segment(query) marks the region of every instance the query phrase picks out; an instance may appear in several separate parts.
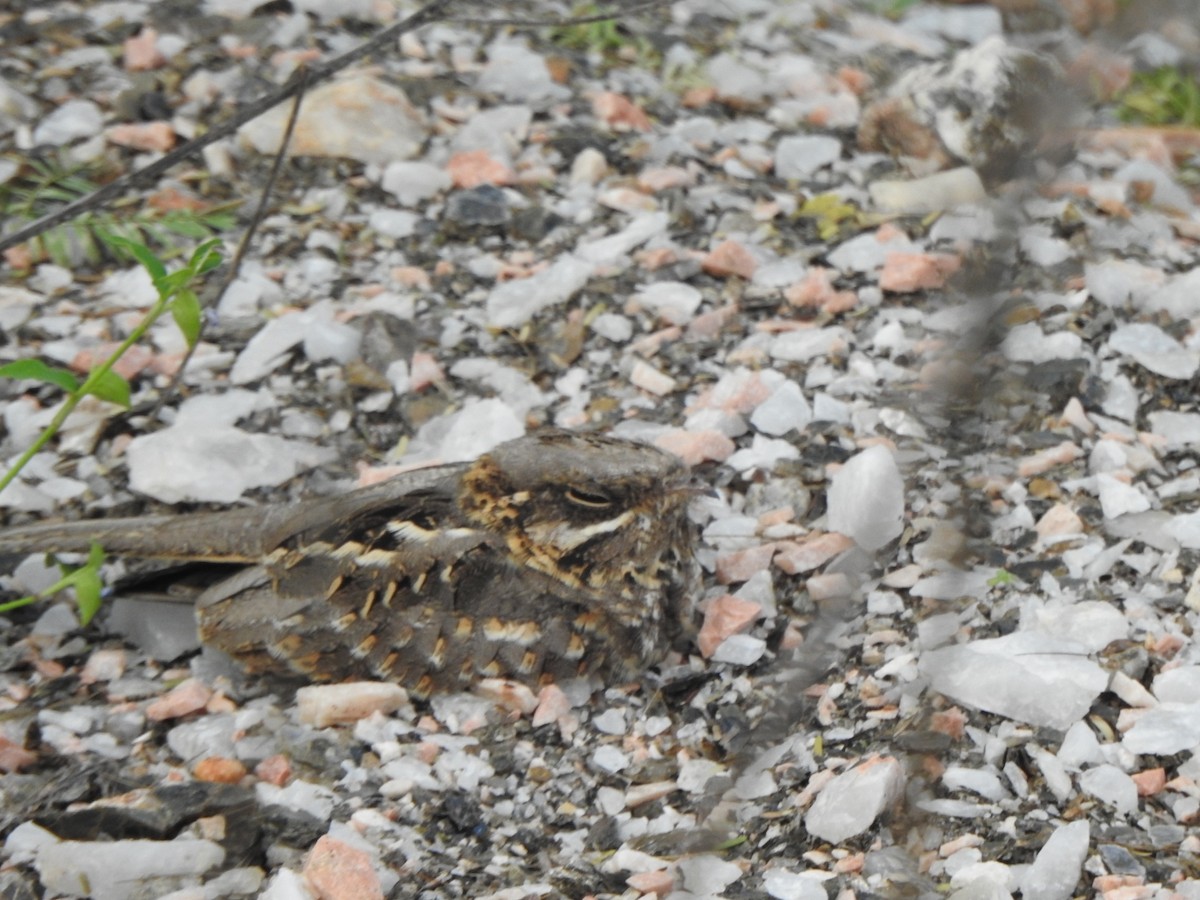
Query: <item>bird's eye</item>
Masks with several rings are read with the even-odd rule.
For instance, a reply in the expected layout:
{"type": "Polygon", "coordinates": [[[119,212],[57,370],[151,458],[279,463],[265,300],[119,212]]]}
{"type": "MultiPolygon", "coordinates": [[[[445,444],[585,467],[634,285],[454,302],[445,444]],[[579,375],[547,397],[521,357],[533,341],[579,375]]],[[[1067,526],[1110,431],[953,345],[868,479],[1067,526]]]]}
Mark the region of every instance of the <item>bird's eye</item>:
{"type": "Polygon", "coordinates": [[[611,497],[594,489],[583,490],[578,488],[571,487],[566,490],[565,495],[568,501],[576,505],[593,509],[605,509],[611,507],[614,502],[611,497]]]}

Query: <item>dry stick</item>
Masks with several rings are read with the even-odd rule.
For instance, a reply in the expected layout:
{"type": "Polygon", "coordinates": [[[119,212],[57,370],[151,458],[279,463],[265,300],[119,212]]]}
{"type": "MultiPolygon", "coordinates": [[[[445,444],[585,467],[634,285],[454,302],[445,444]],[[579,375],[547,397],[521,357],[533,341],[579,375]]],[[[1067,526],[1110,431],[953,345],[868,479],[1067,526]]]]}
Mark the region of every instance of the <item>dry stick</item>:
{"type": "MultiPolygon", "coordinates": [[[[264,217],[273,188],[277,180],[290,143],[309,81],[310,69],[305,65],[298,72],[299,89],[297,93],[257,207],[240,240],[225,278],[215,291],[207,298],[210,303],[221,297],[237,277],[251,241],[264,217]]],[[[180,364],[172,375],[169,384],[159,393],[159,398],[152,411],[151,418],[157,417],[167,399],[174,394],[185,370],[199,344],[199,338],[203,332],[205,320],[202,316],[199,331],[194,342],[190,343],[180,364]]]]}
{"type": "Polygon", "coordinates": [[[243,107],[230,119],[141,169],[122,177],[10,234],[0,237],[0,252],[20,244],[84,212],[104,206],[134,186],[158,176],[186,158],[233,133],[244,124],[286,100],[298,95],[310,84],[317,84],[395,40],[401,35],[442,17],[442,12],[457,0],[433,0],[411,16],[385,29],[359,46],[325,63],[313,66],[306,75],[296,74],[281,88],[243,107]]]}
{"type": "Polygon", "coordinates": [[[490,18],[463,18],[449,17],[445,21],[460,24],[467,24],[491,26],[509,26],[523,28],[576,26],[611,21],[616,18],[618,14],[625,15],[668,4],[671,0],[642,0],[623,7],[618,7],[614,12],[578,17],[550,19],[490,18]]]}

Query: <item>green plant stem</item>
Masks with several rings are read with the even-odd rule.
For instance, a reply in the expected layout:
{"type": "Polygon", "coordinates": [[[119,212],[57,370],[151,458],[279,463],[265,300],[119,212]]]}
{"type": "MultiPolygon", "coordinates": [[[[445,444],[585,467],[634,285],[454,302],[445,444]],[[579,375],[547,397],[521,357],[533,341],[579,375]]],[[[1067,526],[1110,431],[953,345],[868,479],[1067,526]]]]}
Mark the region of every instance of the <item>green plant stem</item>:
{"type": "Polygon", "coordinates": [[[102,377],[109,372],[128,349],[145,335],[149,329],[167,310],[172,294],[160,298],[111,355],[98,366],[90,371],[88,376],[78,389],[68,394],[62,405],[49,424],[12,467],[0,479],[0,492],[5,489],[28,463],[58,432],[68,417],[102,377]]]}

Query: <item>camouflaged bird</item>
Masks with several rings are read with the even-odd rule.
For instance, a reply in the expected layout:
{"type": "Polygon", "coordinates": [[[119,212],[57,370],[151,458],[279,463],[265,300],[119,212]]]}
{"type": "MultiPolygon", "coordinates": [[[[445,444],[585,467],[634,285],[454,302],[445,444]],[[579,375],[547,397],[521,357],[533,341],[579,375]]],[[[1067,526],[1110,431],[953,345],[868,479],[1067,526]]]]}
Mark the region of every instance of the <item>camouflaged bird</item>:
{"type": "Polygon", "coordinates": [[[421,470],[342,495],[292,504],[210,513],[37,525],[0,532],[0,552],[85,551],[96,541],[111,555],[214,564],[222,574],[201,593],[195,604],[201,640],[231,655],[250,672],[293,673],[318,682],[370,676],[402,683],[420,697],[433,691],[462,689],[480,677],[505,677],[532,683],[592,673],[627,681],[664,656],[674,637],[690,624],[697,574],[687,504],[696,492],[681,461],[651,446],[609,437],[545,430],[501,445],[475,461],[421,470]]]}

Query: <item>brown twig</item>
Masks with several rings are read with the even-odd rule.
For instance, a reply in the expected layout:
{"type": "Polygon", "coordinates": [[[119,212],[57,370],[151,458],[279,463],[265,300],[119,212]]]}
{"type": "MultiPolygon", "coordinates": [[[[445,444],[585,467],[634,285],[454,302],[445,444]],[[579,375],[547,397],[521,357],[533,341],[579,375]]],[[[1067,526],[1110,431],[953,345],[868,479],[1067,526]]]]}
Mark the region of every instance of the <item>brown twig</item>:
{"type": "MultiPolygon", "coordinates": [[[[258,204],[239,242],[225,277],[208,298],[210,303],[219,299],[235,280],[254,236],[265,215],[270,197],[283,165],[299,114],[300,108],[309,83],[311,69],[303,66],[297,73],[300,84],[281,138],[279,146],[261,193],[258,204]]],[[[196,341],[190,344],[180,364],[174,372],[168,385],[160,394],[151,416],[156,417],[168,397],[173,395],[191,358],[194,354],[206,321],[202,316],[196,341]]]]}
{"type": "Polygon", "coordinates": [[[610,21],[616,18],[667,4],[670,0],[641,0],[625,6],[615,6],[612,12],[577,17],[544,19],[451,17],[446,19],[447,22],[487,26],[503,26],[523,28],[556,27],[576,26],[610,21]]]}

